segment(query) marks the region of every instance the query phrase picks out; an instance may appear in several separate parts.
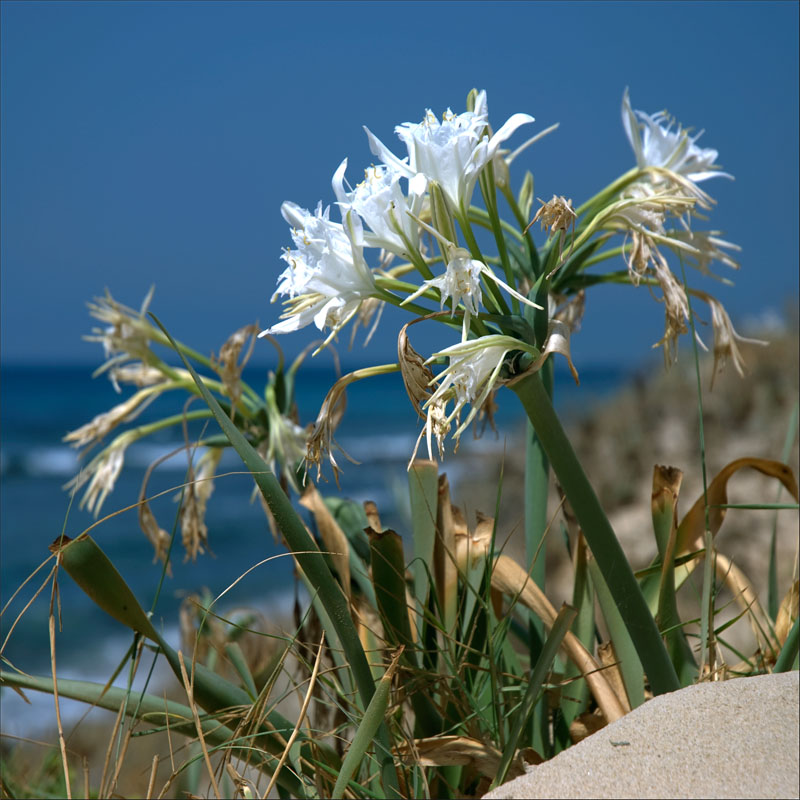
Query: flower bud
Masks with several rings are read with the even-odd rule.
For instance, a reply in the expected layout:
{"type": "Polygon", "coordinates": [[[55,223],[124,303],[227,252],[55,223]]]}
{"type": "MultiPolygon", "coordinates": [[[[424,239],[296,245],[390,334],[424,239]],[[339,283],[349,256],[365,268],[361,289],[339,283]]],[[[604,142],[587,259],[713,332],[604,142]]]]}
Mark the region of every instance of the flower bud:
{"type": "MultiPolygon", "coordinates": [[[[457,242],[453,217],[444,194],[439,183],[432,180],[429,185],[432,225],[441,235],[445,239],[451,242],[457,242]]],[[[448,262],[448,255],[440,240],[437,239],[444,264],[448,262]]]]}

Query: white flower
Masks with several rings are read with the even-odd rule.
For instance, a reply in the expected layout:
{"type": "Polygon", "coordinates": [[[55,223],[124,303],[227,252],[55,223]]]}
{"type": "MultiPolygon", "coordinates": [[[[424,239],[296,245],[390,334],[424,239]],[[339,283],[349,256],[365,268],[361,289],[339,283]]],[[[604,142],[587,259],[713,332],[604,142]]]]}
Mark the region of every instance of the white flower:
{"type": "Polygon", "coordinates": [[[116,392],[121,393],[115,370],[124,362],[133,359],[145,361],[150,353],[149,343],[153,333],[153,326],[147,321],[146,314],[154,292],[155,287],[151,286],[138,312],[116,301],[107,290],[103,298],[95,298],[96,302],[88,304],[91,316],[106,324],[106,328],[93,328],[91,335],[85,336],[84,340],[100,342],[103,347],[106,361],[92,376],[98,375],[109,369],[109,376],[116,392]]]}
{"type": "Polygon", "coordinates": [[[709,268],[709,264],[713,261],[718,261],[733,269],[739,269],[739,263],[721,248],[725,248],[735,251],[741,251],[741,247],[737,245],[718,238],[719,231],[706,231],[674,230],[667,233],[668,240],[673,240],[675,244],[669,241],[666,242],[677,251],[681,251],[689,264],[704,274],[717,277],[709,268]],[[689,251],[686,246],[694,249],[689,251]]]}
{"type": "Polygon", "coordinates": [[[349,191],[345,191],[347,159],[345,159],[336,170],[332,180],[332,185],[344,220],[348,211],[354,210],[370,230],[364,232],[364,241],[367,246],[381,248],[402,257],[410,258],[410,250],[418,249],[419,231],[408,212],[419,215],[424,198],[425,182],[413,179],[409,182],[410,195],[407,201],[400,185],[403,174],[385,165],[372,166],[365,171],[365,179],[354,188],[348,187],[349,191]]]}
{"type": "Polygon", "coordinates": [[[314,215],[292,203],[286,202],[282,205],[282,215],[293,227],[292,236],[296,249],[287,251],[281,256],[289,265],[279,278],[279,284],[272,301],[279,295],[288,295],[287,309],[282,316],[282,321],[261,332],[259,336],[292,332],[304,327],[312,322],[321,330],[328,326],[333,329],[330,338],[357,312],[362,300],[376,292],[372,274],[363,257],[363,233],[358,215],[347,212],[345,226],[329,221],[329,207],[323,211],[320,202],[314,215]]]}
{"type": "Polygon", "coordinates": [[[74,478],[66,484],[64,488],[78,490],[89,480],[89,484],[80,503],[80,508],[87,507],[89,512],[98,515],[106,497],[112,491],[123,466],[125,450],[132,439],[127,433],[119,436],[105,449],[100,453],[74,478]]]}
{"type": "Polygon", "coordinates": [[[453,246],[445,273],[438,277],[425,281],[418,290],[406,298],[403,303],[410,302],[431,287],[438,289],[441,296],[440,305],[442,309],[448,298],[452,299],[452,315],[459,304],[463,302],[465,311],[462,328],[462,340],[467,339],[471,315],[479,312],[479,299],[481,295],[480,275],[488,268],[481,262],[471,258],[469,251],[453,246]]]}
{"type": "Polygon", "coordinates": [[[708,294],[703,297],[708,303],[711,310],[714,335],[714,361],[711,385],[712,390],[716,376],[723,370],[728,358],[732,359],[735,369],[742,378],[746,373],[746,366],[738,346],[738,342],[763,346],[767,346],[768,342],[743,337],[736,332],[728,315],[721,303],[708,294]]]}
{"type": "Polygon", "coordinates": [[[455,245],[426,223],[417,218],[419,225],[437,238],[447,254],[448,261],[445,273],[437,278],[429,279],[403,301],[401,305],[410,302],[431,287],[436,288],[440,291],[441,299],[440,305],[442,309],[447,299],[452,298],[452,316],[458,304],[463,302],[465,310],[462,327],[462,341],[467,340],[471,315],[479,313],[478,300],[481,294],[480,275],[484,275],[503,288],[515,298],[532,307],[541,310],[541,306],[529,300],[497,277],[487,265],[480,261],[472,258],[469,251],[455,245]]]}
{"type": "Polygon", "coordinates": [[[465,405],[470,404],[472,408],[466,420],[459,426],[454,435],[457,439],[475,416],[496,383],[506,355],[512,350],[525,350],[538,355],[536,349],[514,338],[502,335],[489,335],[459,343],[433,354],[426,364],[442,356],[449,357],[450,364],[437,378],[440,384],[424,406],[429,409],[435,408],[450,399],[454,399],[454,408],[445,420],[446,424],[458,418],[465,405]]]}
{"type": "Polygon", "coordinates": [[[281,414],[274,400],[274,393],[271,389],[266,407],[269,423],[269,435],[265,458],[272,472],[276,472],[275,467],[276,461],[284,476],[296,491],[299,491],[296,475],[296,467],[306,459],[308,431],[289,418],[281,414]]]}
{"type": "Polygon", "coordinates": [[[95,444],[121,423],[131,421],[144,411],[161,393],[151,387],[141,390],[108,411],[98,415],[89,422],[77,429],[68,433],[63,437],[63,441],[70,442],[72,447],[79,448],[95,444]]]}
{"type": "Polygon", "coordinates": [[[624,128],[636,156],[637,164],[640,168],[651,166],[666,169],[683,176],[694,183],[718,176],[733,177],[721,171],[715,163],[718,153],[715,149],[698,147],[696,143],[703,131],[693,137],[679,123],[675,129],[676,122],[663,111],[650,115],[638,110],[634,111],[631,106],[627,88],[623,96],[622,119],[624,128]]]}
{"type": "Polygon", "coordinates": [[[519,113],[512,115],[502,127],[490,138],[485,135],[488,119],[486,94],[484,90],[476,96],[475,110],[456,115],[449,109],[444,113],[441,123],[429,108],[421,123],[406,123],[396,126],[395,132],[407,147],[408,159],[399,159],[365,127],[372,153],[394,169],[412,179],[420,173],[429,181],[437,181],[454,209],[458,211],[467,209],[480,172],[497,153],[502,142],[506,141],[520,126],[535,121],[530,115],[519,113]]]}

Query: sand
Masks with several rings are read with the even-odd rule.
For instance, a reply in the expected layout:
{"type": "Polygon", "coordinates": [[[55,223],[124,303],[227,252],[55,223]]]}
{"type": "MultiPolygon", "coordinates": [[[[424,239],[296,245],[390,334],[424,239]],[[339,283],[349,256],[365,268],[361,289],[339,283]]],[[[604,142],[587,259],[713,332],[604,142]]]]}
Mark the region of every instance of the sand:
{"type": "Polygon", "coordinates": [[[695,685],[649,701],[626,716],[523,775],[486,794],[485,798],[682,798],[703,797],[734,798],[797,798],[800,794],[800,745],[798,671],[695,685]]]}

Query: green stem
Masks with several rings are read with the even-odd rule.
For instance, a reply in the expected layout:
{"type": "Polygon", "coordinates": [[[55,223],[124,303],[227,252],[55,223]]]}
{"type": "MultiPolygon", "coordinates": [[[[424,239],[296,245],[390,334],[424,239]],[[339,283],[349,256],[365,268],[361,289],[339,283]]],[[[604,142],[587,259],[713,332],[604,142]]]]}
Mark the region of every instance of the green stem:
{"type": "MultiPolygon", "coordinates": [[[[504,237],[498,212],[493,169],[490,161],[486,175],[486,179],[481,178],[480,185],[486,206],[492,230],[497,246],[499,255],[508,285],[513,287],[515,283],[514,275],[510,264],[506,242],[504,237]]],[[[512,308],[515,315],[520,313],[520,304],[518,299],[512,296],[512,308]]]]}
{"type": "MultiPolygon", "coordinates": [[[[492,281],[482,275],[482,280],[484,285],[483,302],[486,308],[502,315],[509,315],[509,309],[498,286],[492,281]]],[[[455,214],[473,259],[485,262],[485,260],[469,223],[468,214],[460,211],[455,214]]]]}
{"type": "Polygon", "coordinates": [[[579,522],[597,563],[606,580],[633,641],[654,693],[659,694],[677,690],[680,686],[677,675],[625,555],[552,406],[550,399],[539,375],[533,374],[525,377],[512,387],[520,399],[579,522]]]}
{"type": "MultiPolygon", "coordinates": [[[[397,307],[420,316],[427,316],[434,312],[415,303],[403,303],[403,300],[384,288],[389,286],[393,283],[403,283],[396,280],[378,277],[376,283],[378,290],[377,297],[397,307]]],[[[471,326],[479,336],[487,335],[489,331],[484,323],[473,314],[471,321],[471,326]]],[[[461,322],[452,317],[443,316],[436,318],[439,322],[461,331],[461,322]]],[[[419,287],[413,286],[414,290],[419,287]]]]}
{"type": "MultiPolygon", "coordinates": [[[[492,225],[490,215],[483,209],[474,206],[470,206],[468,217],[470,221],[488,230],[492,230],[492,225]]],[[[519,230],[506,221],[500,218],[499,223],[502,230],[515,238],[522,244],[525,242],[525,238],[519,230]]],[[[525,220],[515,214],[523,229],[526,224],[525,220]]],[[[504,191],[504,197],[509,197],[504,191]]],[[[519,213],[518,207],[516,212],[519,213]]]]}
{"type": "Polygon", "coordinates": [[[577,216],[579,217],[595,205],[605,204],[606,200],[634,181],[640,171],[638,167],[630,170],[585,202],[575,210],[577,216]]]}

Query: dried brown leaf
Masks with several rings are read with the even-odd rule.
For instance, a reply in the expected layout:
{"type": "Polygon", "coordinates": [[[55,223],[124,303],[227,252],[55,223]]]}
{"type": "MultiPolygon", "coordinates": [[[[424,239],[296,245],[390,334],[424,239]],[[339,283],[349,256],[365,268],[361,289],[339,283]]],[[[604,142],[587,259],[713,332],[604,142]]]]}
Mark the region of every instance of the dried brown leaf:
{"type": "Polygon", "coordinates": [[[433,372],[425,365],[425,361],[409,342],[406,330],[410,322],[402,327],[398,336],[398,360],[403,381],[410,400],[418,415],[423,419],[427,419],[427,414],[421,409],[432,393],[431,384],[434,378],[433,372]]]}
{"type": "MultiPolygon", "coordinates": [[[[749,467],[780,481],[796,501],[800,503],[800,495],[795,477],[790,467],[780,462],[760,458],[744,457],[731,462],[722,469],[708,486],[707,492],[709,508],[709,528],[712,535],[716,535],[726,515],[726,509],[717,507],[728,503],[727,484],[730,477],[742,468],[749,467]]],[[[704,497],[701,495],[681,522],[678,531],[676,551],[677,557],[704,548],[705,517],[704,497]]],[[[687,565],[689,573],[696,562],[687,565]]]]}
{"type": "MultiPolygon", "coordinates": [[[[414,740],[413,744],[404,742],[398,748],[399,757],[407,763],[415,763],[421,766],[469,766],[486,777],[494,778],[497,773],[502,755],[500,751],[491,745],[469,737],[449,735],[414,740]]],[[[509,769],[508,776],[509,780],[525,773],[522,754],[517,754],[509,769]]]]}
{"type": "MultiPolygon", "coordinates": [[[[500,555],[495,561],[491,582],[492,587],[514,597],[536,613],[547,627],[552,627],[557,615],[556,610],[541,590],[520,565],[508,556],[500,555]]],[[[609,722],[615,721],[625,715],[625,708],[620,698],[604,675],[599,664],[575,635],[568,631],[564,638],[562,646],[585,679],[598,705],[609,722]]]]}
{"type": "Polygon", "coordinates": [[[772,626],[766,614],[750,581],[741,569],[721,553],[717,552],[715,560],[718,577],[726,583],[740,607],[746,612],[760,649],[771,649],[776,655],[780,648],[779,643],[772,634],[772,626]]]}
{"type": "Polygon", "coordinates": [[[611,685],[621,702],[627,714],[631,709],[620,667],[620,663],[614,648],[613,643],[609,641],[598,646],[598,659],[605,668],[605,676],[611,685]]]}
{"type": "Polygon", "coordinates": [[[778,612],[775,625],[775,635],[781,647],[783,646],[790,630],[799,613],[798,606],[798,601],[800,597],[800,581],[795,580],[781,602],[778,612]]]}
{"type": "Polygon", "coordinates": [[[326,549],[330,553],[332,561],[341,581],[342,587],[349,602],[351,597],[350,586],[349,544],[346,536],[325,504],[315,485],[310,482],[299,501],[301,505],[311,511],[313,515],[326,549]]]}

